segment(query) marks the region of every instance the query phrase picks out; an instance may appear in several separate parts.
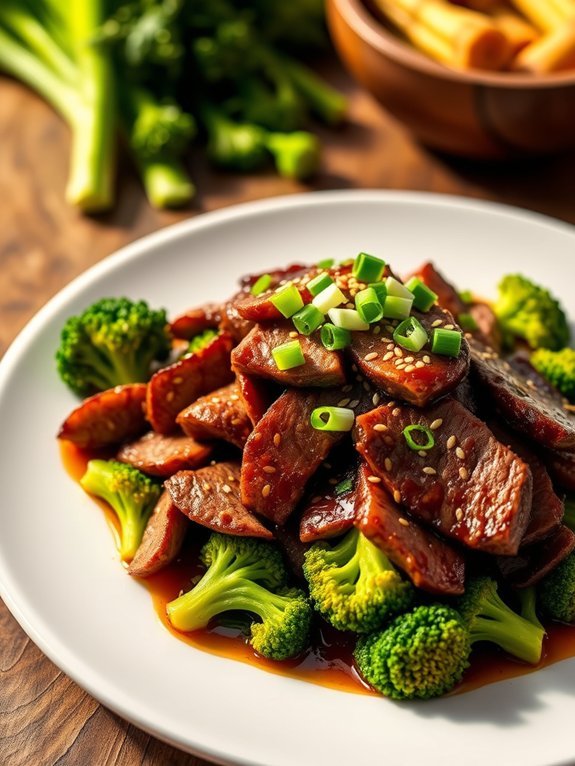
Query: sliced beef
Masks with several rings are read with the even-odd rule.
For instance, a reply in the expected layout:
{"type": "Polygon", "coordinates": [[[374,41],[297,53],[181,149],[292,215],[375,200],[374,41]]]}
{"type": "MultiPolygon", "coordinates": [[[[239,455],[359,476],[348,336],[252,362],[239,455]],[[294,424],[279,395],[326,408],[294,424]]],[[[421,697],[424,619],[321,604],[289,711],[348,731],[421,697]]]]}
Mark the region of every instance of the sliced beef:
{"type": "Polygon", "coordinates": [[[73,410],[60,427],[57,438],[69,440],[81,448],[96,449],[121,443],[126,440],[137,437],[145,431],[147,427],[144,411],[147,385],[136,383],[116,387],[96,394],[84,400],[78,407],[73,410]]]}
{"type": "Polygon", "coordinates": [[[289,389],[275,401],[254,429],[246,444],[243,455],[241,484],[243,501],[249,508],[279,524],[283,524],[302,497],[307,483],[330,452],[344,437],[344,433],[315,430],[310,423],[310,415],[317,406],[354,406],[357,413],[371,406],[371,394],[359,385],[354,388],[345,386],[343,390],[303,390],[289,389]]]}
{"type": "MultiPolygon", "coordinates": [[[[422,407],[453,390],[467,374],[469,367],[469,351],[467,343],[463,338],[461,351],[457,359],[432,353],[427,346],[417,353],[405,351],[395,344],[392,339],[393,330],[400,323],[396,321],[383,320],[369,331],[353,333],[349,351],[355,363],[362,373],[374,384],[391,397],[401,399],[417,406],[422,407]]],[[[441,326],[448,329],[456,326],[453,317],[442,309],[435,305],[428,313],[411,312],[421,323],[427,331],[430,339],[434,328],[431,326],[441,321],[441,326]]]]}
{"type": "Polygon", "coordinates": [[[146,404],[147,417],[154,430],[163,434],[172,433],[176,428],[176,416],[186,407],[199,397],[227,384],[234,378],[230,366],[230,356],[233,344],[231,336],[226,333],[221,333],[206,347],[181,359],[173,364],[160,370],[153,375],[148,385],[146,404]]]}
{"type": "Polygon", "coordinates": [[[467,311],[467,307],[464,301],[460,297],[458,292],[454,286],[438,271],[432,262],[426,262],[417,270],[411,275],[417,277],[428,286],[431,290],[437,294],[439,305],[448,311],[455,317],[467,311]]]}
{"type": "Polygon", "coordinates": [[[575,535],[567,526],[560,526],[557,530],[544,540],[521,550],[518,556],[510,557],[499,557],[497,561],[498,567],[504,579],[517,588],[525,588],[535,585],[560,564],[575,548],[575,535]]]}
{"type": "Polygon", "coordinates": [[[541,446],[554,449],[569,450],[575,447],[575,416],[565,408],[565,403],[560,394],[547,383],[531,366],[527,360],[521,357],[506,361],[491,349],[475,340],[470,340],[474,375],[477,386],[510,426],[541,446]]]}
{"type": "Polygon", "coordinates": [[[235,382],[227,386],[217,389],[211,393],[198,399],[182,411],[177,418],[177,422],[188,436],[200,439],[220,439],[231,443],[242,449],[252,429],[252,425],[240,396],[239,386],[235,382]]]}
{"type": "Polygon", "coordinates": [[[254,323],[241,317],[235,307],[235,300],[243,293],[239,293],[223,305],[220,322],[220,330],[229,334],[233,339],[235,343],[239,343],[243,338],[247,336],[254,326],[254,323]]]}
{"type": "Polygon", "coordinates": [[[299,579],[305,582],[303,571],[304,557],[309,545],[301,541],[298,532],[298,526],[295,519],[291,518],[286,525],[280,525],[275,527],[274,532],[275,538],[282,551],[293,574],[299,579]]]}
{"type": "Polygon", "coordinates": [[[477,328],[472,334],[498,352],[500,352],[502,347],[502,337],[500,325],[493,310],[487,303],[479,302],[475,302],[469,307],[468,312],[475,321],[477,328]]]}
{"type": "Polygon", "coordinates": [[[206,467],[195,471],[183,471],[176,474],[165,482],[166,489],[177,508],[191,520],[212,530],[231,535],[272,539],[273,536],[250,511],[245,508],[240,499],[240,465],[234,462],[225,462],[206,467]]]}
{"type": "Polygon", "coordinates": [[[481,410],[480,403],[475,390],[470,380],[469,376],[466,376],[453,392],[452,396],[471,412],[478,417],[481,415],[481,410]]]}
{"type": "Polygon", "coordinates": [[[447,543],[436,536],[432,531],[422,528],[413,518],[409,518],[395,502],[381,484],[370,481],[370,471],[363,465],[358,476],[356,508],[357,512],[356,525],[361,532],[383,551],[393,563],[407,574],[415,586],[432,593],[444,595],[455,595],[464,593],[465,562],[463,556],[447,543]]]}
{"type": "Polygon", "coordinates": [[[250,333],[232,352],[232,364],[236,372],[261,377],[275,381],[283,385],[302,387],[316,386],[323,387],[342,385],[345,381],[345,373],[341,356],[338,352],[328,351],[322,344],[317,334],[307,337],[298,335],[306,364],[284,371],[279,370],[272,356],[272,349],[293,340],[290,335],[294,328],[291,322],[282,321],[272,325],[256,325],[250,333]]]}
{"type": "Polygon", "coordinates": [[[168,492],[164,491],[155,507],[153,512],[149,519],[140,545],[128,568],[128,574],[139,577],[147,577],[161,570],[174,560],[180,552],[189,524],[188,520],[173,503],[168,492]]]}
{"type": "Polygon", "coordinates": [[[294,285],[299,291],[305,304],[310,302],[312,298],[305,285],[310,278],[316,274],[317,269],[297,265],[284,271],[278,271],[270,273],[271,279],[270,287],[257,296],[253,296],[248,287],[234,299],[233,304],[239,315],[244,319],[256,322],[263,322],[280,320],[284,317],[271,301],[276,290],[288,282],[294,285]]]}
{"type": "Polygon", "coordinates": [[[350,471],[340,473],[332,478],[325,475],[323,480],[315,484],[311,495],[304,504],[299,527],[299,535],[302,542],[310,543],[319,540],[328,539],[345,533],[353,526],[356,515],[356,465],[350,471]],[[349,489],[337,492],[336,486],[348,478],[350,483],[349,489]]]}
{"type": "Polygon", "coordinates": [[[498,423],[489,421],[488,425],[498,440],[508,447],[528,465],[532,473],[533,481],[532,507],[529,523],[522,539],[521,546],[529,545],[545,538],[560,525],[564,512],[564,504],[561,498],[555,493],[551,479],[543,463],[529,447],[520,438],[505,429],[498,423]]]}
{"type": "Polygon", "coordinates": [[[175,318],[170,325],[170,329],[173,336],[180,339],[190,340],[196,335],[207,329],[217,329],[221,320],[222,306],[219,304],[206,304],[203,306],[195,309],[191,309],[175,318]]]}
{"type": "Polygon", "coordinates": [[[252,375],[248,375],[240,372],[236,372],[236,381],[239,388],[240,397],[245,407],[247,415],[253,425],[256,425],[280,393],[272,383],[252,375]]]}
{"type": "Polygon", "coordinates": [[[386,405],[358,418],[356,422],[357,449],[365,458],[373,474],[379,477],[398,503],[405,506],[415,516],[441,533],[475,549],[490,553],[513,555],[517,552],[530,518],[532,495],[532,479],[529,467],[508,448],[499,443],[488,428],[456,400],[448,398],[422,412],[408,406],[386,405]],[[425,453],[410,449],[404,434],[404,428],[415,424],[430,428],[434,434],[435,446],[425,453]]]}
{"type": "Polygon", "coordinates": [[[562,452],[551,450],[544,450],[541,454],[542,458],[555,482],[566,491],[575,492],[575,453],[571,452],[562,452]]]}
{"type": "Polygon", "coordinates": [[[210,446],[197,442],[194,438],[181,434],[164,435],[151,431],[135,441],[131,441],[121,447],[116,456],[119,461],[128,463],[147,474],[162,477],[168,477],[181,470],[199,468],[208,461],[212,451],[210,446]]]}

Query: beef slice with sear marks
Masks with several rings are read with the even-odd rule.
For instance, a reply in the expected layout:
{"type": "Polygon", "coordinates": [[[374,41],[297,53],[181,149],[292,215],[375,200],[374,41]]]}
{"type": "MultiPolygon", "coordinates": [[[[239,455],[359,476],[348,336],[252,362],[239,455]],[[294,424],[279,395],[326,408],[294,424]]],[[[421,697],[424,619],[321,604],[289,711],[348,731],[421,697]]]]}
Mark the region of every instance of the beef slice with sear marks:
{"type": "Polygon", "coordinates": [[[301,541],[307,543],[333,538],[346,532],[353,526],[356,515],[356,510],[355,506],[357,471],[356,461],[352,461],[351,467],[346,471],[340,471],[329,476],[327,472],[315,483],[309,496],[304,502],[300,520],[299,533],[301,541]],[[339,491],[342,482],[347,482],[349,486],[339,491]]]}
{"type": "Polygon", "coordinates": [[[555,482],[563,489],[570,492],[575,492],[575,453],[571,452],[561,452],[553,450],[542,450],[541,456],[555,482]]]}
{"type": "Polygon", "coordinates": [[[128,567],[128,574],[139,577],[147,577],[163,569],[176,558],[180,551],[190,522],[173,503],[168,492],[164,490],[147,523],[142,540],[134,557],[128,567]]]}
{"type": "Polygon", "coordinates": [[[220,439],[231,443],[240,448],[244,446],[252,427],[240,394],[239,386],[235,382],[227,386],[217,389],[209,394],[198,399],[182,411],[177,418],[177,422],[186,434],[192,437],[200,439],[220,439]]]}
{"type": "Polygon", "coordinates": [[[232,352],[232,365],[236,372],[265,378],[286,386],[305,387],[329,387],[345,384],[345,373],[340,353],[329,351],[323,346],[317,333],[308,337],[298,336],[305,361],[303,365],[286,370],[279,370],[272,355],[272,349],[294,340],[289,336],[293,329],[293,323],[284,321],[270,325],[256,325],[250,333],[232,352]]]}
{"type": "Polygon", "coordinates": [[[498,557],[497,564],[503,578],[513,586],[519,588],[525,588],[535,585],[560,564],[575,548],[575,535],[567,526],[561,526],[544,540],[522,549],[517,556],[509,557],[498,557]]]}
{"type": "Polygon", "coordinates": [[[255,376],[242,373],[236,371],[236,381],[239,388],[240,397],[245,407],[247,415],[253,425],[257,424],[272,403],[279,395],[282,389],[271,382],[255,376]]]}
{"type": "Polygon", "coordinates": [[[563,450],[572,450],[575,446],[575,417],[566,407],[562,396],[544,379],[534,370],[526,359],[520,358],[505,360],[492,349],[474,340],[470,340],[473,374],[478,389],[498,411],[507,424],[542,447],[563,450]]]}
{"type": "Polygon", "coordinates": [[[455,317],[467,311],[467,304],[461,299],[457,290],[443,275],[435,266],[432,262],[426,262],[410,276],[417,277],[433,291],[438,297],[438,304],[449,312],[455,317]]]}
{"type": "Polygon", "coordinates": [[[234,462],[223,462],[194,471],[183,471],[176,474],[165,482],[165,487],[177,508],[191,520],[214,531],[231,535],[272,539],[273,535],[242,503],[240,497],[240,465],[234,462]]]}
{"type": "Polygon", "coordinates": [[[437,537],[434,532],[423,528],[400,508],[380,482],[373,482],[374,477],[366,466],[362,466],[359,470],[356,501],[357,516],[355,523],[359,531],[363,534],[385,553],[388,558],[410,578],[415,586],[431,593],[446,595],[457,595],[464,593],[465,562],[463,556],[446,542],[437,537]]]}
{"type": "Polygon", "coordinates": [[[219,304],[206,304],[198,308],[188,310],[174,319],[170,324],[170,331],[175,338],[190,340],[195,336],[207,329],[217,329],[221,320],[222,306],[219,304]]]}
{"type": "Polygon", "coordinates": [[[199,468],[207,462],[212,452],[211,447],[198,442],[192,437],[181,434],[164,435],[151,431],[137,440],[124,444],[119,450],[116,457],[119,461],[128,463],[147,474],[160,477],[168,477],[181,470],[199,468]]]}
{"type": "Polygon", "coordinates": [[[256,275],[245,278],[242,285],[243,289],[233,300],[233,307],[241,318],[256,322],[266,322],[284,319],[283,315],[271,301],[276,291],[289,282],[297,288],[305,304],[310,302],[312,297],[305,287],[306,282],[317,273],[317,269],[299,264],[295,264],[285,269],[279,269],[267,273],[270,278],[270,286],[255,297],[251,292],[252,287],[261,275],[256,275]]]}
{"type": "MultiPolygon", "coordinates": [[[[467,374],[469,367],[469,350],[466,340],[462,338],[462,347],[458,357],[454,358],[431,353],[429,343],[418,353],[406,351],[393,342],[392,335],[398,321],[383,320],[372,326],[369,331],[353,332],[351,344],[348,348],[348,352],[361,372],[369,380],[389,396],[422,407],[453,390],[467,374]]],[[[431,339],[435,324],[440,322],[443,328],[455,328],[455,322],[452,316],[437,306],[433,306],[427,314],[413,310],[412,315],[420,321],[431,339]]]]}
{"type": "MultiPolygon", "coordinates": [[[[530,518],[532,498],[532,477],[529,467],[510,450],[497,440],[485,424],[454,399],[447,398],[424,411],[391,403],[360,417],[356,422],[356,446],[374,474],[380,477],[397,502],[407,508],[415,516],[442,534],[474,549],[489,553],[516,555],[530,518]],[[429,450],[421,453],[410,448],[403,431],[410,425],[420,425],[432,430],[436,444],[429,450]]],[[[416,442],[419,434],[412,433],[416,442]]]]}

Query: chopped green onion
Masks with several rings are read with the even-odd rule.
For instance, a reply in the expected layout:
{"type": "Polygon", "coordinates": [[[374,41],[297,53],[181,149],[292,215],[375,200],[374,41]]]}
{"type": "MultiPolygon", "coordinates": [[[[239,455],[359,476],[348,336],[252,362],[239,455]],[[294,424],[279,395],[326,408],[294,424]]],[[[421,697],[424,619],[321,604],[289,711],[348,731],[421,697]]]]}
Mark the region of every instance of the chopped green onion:
{"type": "Polygon", "coordinates": [[[478,325],[476,321],[472,315],[468,313],[460,313],[457,318],[458,323],[464,331],[472,332],[478,329],[478,325]]]}
{"type": "Polygon", "coordinates": [[[380,302],[383,306],[384,301],[387,296],[387,290],[385,282],[377,282],[368,284],[368,288],[372,288],[375,291],[380,302]]]}
{"type": "Polygon", "coordinates": [[[280,371],[288,370],[305,364],[305,360],[299,340],[294,340],[280,345],[272,350],[272,355],[276,365],[280,371]]]}
{"type": "Polygon", "coordinates": [[[334,325],[347,330],[360,331],[369,330],[369,324],[362,319],[358,312],[354,309],[342,309],[334,308],[329,311],[328,315],[334,325]]]}
{"type": "Polygon", "coordinates": [[[414,317],[410,316],[399,324],[393,334],[393,340],[399,345],[405,349],[412,352],[419,352],[428,341],[428,336],[426,331],[419,321],[414,317]]]}
{"type": "Polygon", "coordinates": [[[467,304],[472,304],[474,301],[474,295],[472,291],[470,290],[464,290],[459,293],[459,296],[462,301],[463,302],[467,304]]]}
{"type": "Polygon", "coordinates": [[[398,297],[413,300],[414,298],[413,293],[409,290],[403,284],[393,277],[389,276],[385,281],[388,296],[398,297]]]}
{"type": "Polygon", "coordinates": [[[324,316],[315,306],[308,304],[295,314],[292,317],[292,321],[297,331],[303,335],[308,336],[318,328],[324,321],[324,316]]]}
{"type": "Polygon", "coordinates": [[[383,315],[383,307],[377,295],[376,291],[369,287],[355,294],[355,303],[356,309],[363,320],[368,323],[373,323],[379,321],[383,315]]]}
{"type": "Polygon", "coordinates": [[[335,283],[332,283],[313,298],[312,303],[322,314],[328,313],[330,309],[337,307],[346,301],[345,296],[335,283]]]}
{"type": "Polygon", "coordinates": [[[431,307],[435,304],[439,296],[429,288],[423,281],[416,277],[412,277],[404,286],[414,295],[414,307],[420,311],[425,312],[429,311],[431,307]]]}
{"type": "Polygon", "coordinates": [[[351,335],[349,331],[330,323],[327,323],[322,326],[320,335],[321,341],[325,348],[331,351],[342,349],[348,346],[351,342],[351,335]]]}
{"type": "Polygon", "coordinates": [[[410,316],[413,300],[413,295],[410,299],[389,295],[385,299],[383,306],[383,316],[387,318],[403,320],[410,316]]]}
{"type": "Polygon", "coordinates": [[[316,264],[317,268],[323,269],[327,269],[331,268],[334,264],[335,263],[335,259],[331,258],[332,259],[324,259],[320,261],[316,264]]]}
{"type": "Polygon", "coordinates": [[[421,425],[415,424],[406,427],[403,431],[403,434],[408,445],[411,450],[416,451],[422,450],[427,451],[433,448],[435,444],[435,441],[433,433],[428,427],[421,425]],[[426,441],[422,443],[416,442],[411,435],[413,433],[420,433],[426,436],[426,441]]]}
{"type": "Polygon", "coordinates": [[[253,296],[257,296],[266,291],[270,287],[272,280],[271,274],[262,274],[251,287],[251,293],[253,296]]]}
{"type": "Polygon", "coordinates": [[[303,307],[304,303],[298,289],[292,284],[289,284],[281,288],[269,299],[272,303],[284,317],[289,318],[303,307]]]}
{"type": "Polygon", "coordinates": [[[380,281],[383,275],[386,265],[385,261],[372,255],[361,252],[356,258],[354,262],[352,273],[358,281],[367,282],[376,282],[380,281]]]}
{"type": "Polygon", "coordinates": [[[353,488],[353,482],[351,478],[346,478],[336,485],[334,489],[335,495],[338,496],[347,492],[351,491],[353,488]]]}
{"type": "Polygon", "coordinates": [[[306,286],[311,295],[315,297],[332,284],[335,282],[327,273],[323,273],[318,275],[309,281],[306,286]]]}
{"type": "Polygon", "coordinates": [[[462,341],[462,335],[460,331],[443,329],[438,328],[434,330],[432,344],[432,352],[442,355],[453,357],[457,357],[460,352],[462,341]]]}
{"type": "Polygon", "coordinates": [[[355,417],[355,413],[352,409],[339,407],[325,406],[316,408],[311,412],[310,423],[314,429],[323,431],[340,432],[346,432],[351,430],[354,424],[355,417]]]}

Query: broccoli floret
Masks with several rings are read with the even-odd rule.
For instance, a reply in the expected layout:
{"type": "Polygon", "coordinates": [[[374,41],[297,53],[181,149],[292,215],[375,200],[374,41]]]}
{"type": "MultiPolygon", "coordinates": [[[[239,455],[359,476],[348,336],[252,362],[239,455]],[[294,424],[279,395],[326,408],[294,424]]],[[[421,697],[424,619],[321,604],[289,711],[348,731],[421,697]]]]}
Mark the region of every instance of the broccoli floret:
{"type": "Polygon", "coordinates": [[[297,131],[290,133],[272,133],[268,135],[266,144],[274,159],[278,173],[283,177],[303,180],[309,177],[318,170],[320,159],[320,142],[316,136],[306,131],[297,131]]]}
{"type": "Polygon", "coordinates": [[[93,460],[88,461],[87,469],[80,482],[84,490],[106,501],[115,512],[120,523],[120,543],[119,550],[122,561],[130,562],[139,547],[147,522],[161,494],[161,488],[147,476],[132,466],[113,460],[93,460]]]}
{"type": "Polygon", "coordinates": [[[561,393],[564,396],[572,402],[575,402],[575,349],[567,348],[557,351],[542,348],[535,351],[531,356],[531,363],[537,371],[547,378],[561,393]]]}
{"type": "Polygon", "coordinates": [[[223,167],[238,170],[250,170],[261,167],[267,159],[266,132],[262,127],[248,123],[238,123],[230,119],[221,111],[205,104],[201,113],[208,136],[208,153],[213,162],[223,167]]]}
{"type": "Polygon", "coordinates": [[[316,543],[305,552],[304,574],[308,582],[313,605],[335,628],[342,630],[349,630],[359,633],[369,633],[379,628],[391,617],[410,608],[415,591],[410,583],[402,579],[385,554],[355,528],[349,532],[333,547],[324,542],[316,543]]]}
{"type": "Polygon", "coordinates": [[[469,663],[470,647],[469,633],[459,613],[450,607],[438,604],[420,606],[396,618],[386,630],[374,633],[359,639],[354,655],[357,666],[364,679],[380,693],[397,700],[416,699],[427,699],[439,696],[449,691],[458,683],[469,663]]]}
{"type": "Polygon", "coordinates": [[[553,570],[542,581],[538,587],[538,593],[541,606],[548,616],[553,619],[568,623],[575,623],[575,553],[571,553],[553,570]]]}
{"type": "Polygon", "coordinates": [[[213,340],[219,335],[218,330],[209,328],[196,335],[189,341],[189,345],[186,354],[193,354],[198,352],[210,345],[213,340]]]}
{"type": "Polygon", "coordinates": [[[496,582],[488,577],[478,577],[467,582],[465,594],[458,600],[457,608],[469,630],[471,643],[485,641],[496,644],[512,655],[530,664],[538,664],[541,658],[543,640],[545,633],[541,626],[534,624],[513,611],[499,596],[496,582]]]}
{"type": "Polygon", "coordinates": [[[499,284],[499,295],[494,308],[504,333],[512,338],[523,338],[533,349],[544,348],[559,350],[568,344],[570,337],[570,331],[565,313],[558,302],[547,289],[537,285],[522,275],[515,274],[506,276],[499,284]]]}
{"type": "Polygon", "coordinates": [[[253,614],[261,621],[252,622],[250,630],[250,644],[259,654],[270,659],[283,660],[300,654],[307,645],[311,618],[311,608],[305,594],[298,589],[286,587],[287,572],[279,550],[268,542],[213,533],[201,551],[200,558],[207,570],[195,587],[167,605],[167,614],[172,625],[180,631],[191,631],[206,627],[212,619],[226,612],[239,610],[253,614]]]}
{"type": "Polygon", "coordinates": [[[63,328],[59,347],[56,354],[57,369],[62,380],[77,394],[84,396],[122,384],[147,381],[150,374],[150,366],[154,360],[164,361],[169,353],[171,343],[165,310],[152,310],[145,301],[134,302],[126,298],[104,298],[91,305],[81,315],[69,317],[63,328]]]}

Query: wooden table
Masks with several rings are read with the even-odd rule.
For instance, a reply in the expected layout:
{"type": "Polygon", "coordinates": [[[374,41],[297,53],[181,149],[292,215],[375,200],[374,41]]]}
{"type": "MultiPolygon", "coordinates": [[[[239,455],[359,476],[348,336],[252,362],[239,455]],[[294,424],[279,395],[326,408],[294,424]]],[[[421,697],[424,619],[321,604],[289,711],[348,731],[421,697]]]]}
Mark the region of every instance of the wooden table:
{"type": "MultiPolygon", "coordinates": [[[[177,214],[150,210],[129,166],[123,166],[119,183],[119,203],[113,213],[97,218],[83,218],[65,204],[63,197],[69,149],[67,129],[46,105],[14,82],[0,78],[0,355],[27,321],[55,293],[78,274],[125,243],[183,218],[243,201],[308,190],[357,187],[423,190],[494,200],[534,210],[575,223],[575,155],[509,165],[476,164],[432,153],[418,145],[335,65],[330,70],[330,79],[350,94],[350,125],[335,133],[322,132],[326,152],[321,175],[309,186],[279,179],[272,175],[238,176],[211,171],[198,156],[190,160],[200,191],[193,207],[177,214]]],[[[205,762],[182,753],[150,737],[99,705],[44,657],[0,602],[0,764],[7,766],[133,766],[203,766],[205,762]]]]}

